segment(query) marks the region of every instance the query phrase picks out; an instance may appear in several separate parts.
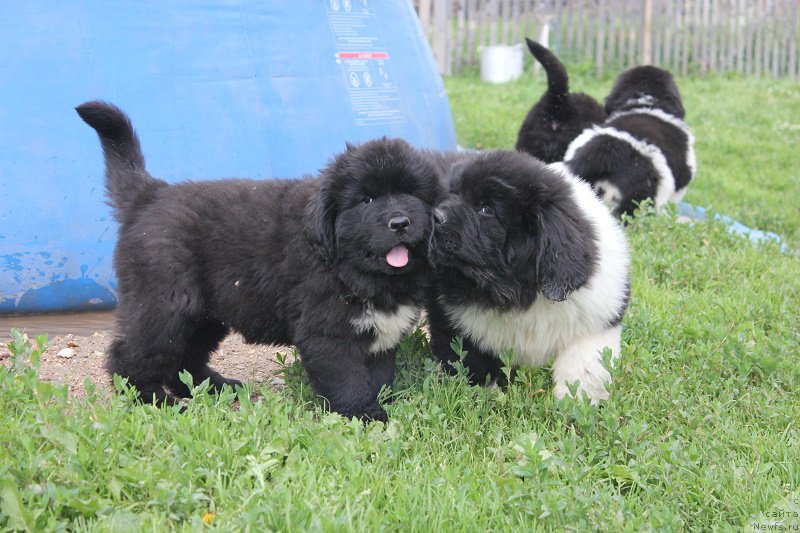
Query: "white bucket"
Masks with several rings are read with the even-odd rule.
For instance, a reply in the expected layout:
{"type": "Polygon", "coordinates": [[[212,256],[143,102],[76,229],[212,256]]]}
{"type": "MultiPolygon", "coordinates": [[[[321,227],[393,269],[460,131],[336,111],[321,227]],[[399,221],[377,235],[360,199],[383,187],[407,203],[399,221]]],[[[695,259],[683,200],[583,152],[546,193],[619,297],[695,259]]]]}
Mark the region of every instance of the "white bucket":
{"type": "Polygon", "coordinates": [[[523,48],[521,44],[515,45],[495,45],[479,48],[480,58],[480,74],[483,81],[494,83],[503,83],[517,79],[521,76],[523,69],[523,48]]]}

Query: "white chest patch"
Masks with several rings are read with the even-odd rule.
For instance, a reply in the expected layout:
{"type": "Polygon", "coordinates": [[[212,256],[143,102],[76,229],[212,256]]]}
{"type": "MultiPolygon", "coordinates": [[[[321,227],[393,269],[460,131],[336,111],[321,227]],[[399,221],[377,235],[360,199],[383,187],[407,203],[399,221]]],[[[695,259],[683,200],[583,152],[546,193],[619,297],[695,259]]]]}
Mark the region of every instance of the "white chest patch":
{"type": "Polygon", "coordinates": [[[395,348],[404,335],[410,332],[419,320],[421,309],[417,307],[408,305],[401,305],[393,312],[388,312],[376,310],[370,305],[364,309],[362,314],[350,322],[358,333],[371,333],[375,335],[375,339],[369,348],[372,354],[395,348]]]}
{"type": "Polygon", "coordinates": [[[574,339],[582,337],[592,331],[602,327],[602,322],[578,307],[573,298],[563,302],[553,303],[540,296],[528,310],[505,312],[483,309],[475,306],[461,307],[445,307],[445,311],[459,330],[463,332],[483,350],[497,356],[505,350],[512,350],[514,354],[514,364],[525,366],[541,366],[547,363],[562,349],[574,339]]]}

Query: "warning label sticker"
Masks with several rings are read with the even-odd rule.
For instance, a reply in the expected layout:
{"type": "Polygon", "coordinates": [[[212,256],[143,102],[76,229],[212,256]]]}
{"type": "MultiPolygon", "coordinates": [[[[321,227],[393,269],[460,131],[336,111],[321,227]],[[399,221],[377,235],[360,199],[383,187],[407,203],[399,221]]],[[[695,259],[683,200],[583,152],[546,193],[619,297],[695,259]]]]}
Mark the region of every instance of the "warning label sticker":
{"type": "Polygon", "coordinates": [[[328,0],[327,7],[328,21],[335,40],[337,51],[334,60],[340,65],[341,73],[346,83],[356,126],[396,124],[407,121],[401,111],[401,103],[398,89],[391,68],[391,59],[384,45],[375,13],[368,8],[368,0],[328,0]]]}

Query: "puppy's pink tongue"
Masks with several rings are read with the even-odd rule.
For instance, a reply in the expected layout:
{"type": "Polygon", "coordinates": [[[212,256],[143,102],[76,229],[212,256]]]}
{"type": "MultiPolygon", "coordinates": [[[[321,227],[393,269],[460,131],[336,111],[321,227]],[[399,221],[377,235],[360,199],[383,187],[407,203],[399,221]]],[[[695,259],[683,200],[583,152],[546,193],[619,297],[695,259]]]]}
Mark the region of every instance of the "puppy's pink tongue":
{"type": "Polygon", "coordinates": [[[408,248],[403,244],[399,244],[390,250],[387,254],[386,259],[387,263],[393,267],[399,268],[403,267],[407,265],[409,260],[408,252],[408,248]]]}

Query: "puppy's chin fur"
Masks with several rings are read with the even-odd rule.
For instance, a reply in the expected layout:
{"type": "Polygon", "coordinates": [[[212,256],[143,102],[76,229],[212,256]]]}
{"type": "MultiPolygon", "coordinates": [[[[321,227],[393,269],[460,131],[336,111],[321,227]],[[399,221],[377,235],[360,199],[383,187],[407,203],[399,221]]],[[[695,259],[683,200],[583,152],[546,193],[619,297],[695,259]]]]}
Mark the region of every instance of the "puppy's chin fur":
{"type": "Polygon", "coordinates": [[[621,324],[629,293],[627,245],[622,230],[588,185],[557,164],[547,167],[522,153],[494,152],[466,158],[454,167],[448,179],[452,195],[439,206],[445,222],[435,225],[431,248],[437,290],[428,307],[434,354],[445,363],[456,359],[449,345],[454,336],[463,336],[467,354],[465,362],[473,382],[481,384],[498,377],[498,353],[512,349],[516,365],[541,365],[553,361],[556,396],[563,396],[572,382],[580,380],[579,391],[586,392],[594,403],[606,398],[610,375],[600,362],[603,348],[610,347],[613,357],[619,356],[621,324]]]}
{"type": "Polygon", "coordinates": [[[386,420],[386,413],[376,398],[381,388],[392,383],[394,375],[394,350],[403,335],[414,327],[428,286],[426,243],[431,230],[432,207],[441,190],[436,167],[403,140],[381,139],[346,148],[317,177],[297,180],[226,180],[189,182],[170,185],[147,174],[138,139],[123,111],[105,102],[90,102],[78,107],[78,113],[100,136],[106,161],[106,188],[120,227],[114,258],[119,294],[117,335],[107,359],[108,370],[128,378],[146,401],[173,403],[190,392],[177,377],[182,368],[191,372],[196,383],[209,378],[213,389],[238,383],[219,375],[208,366],[210,354],[230,331],[240,332],[248,343],[295,344],[311,384],[335,412],[364,419],[386,420]],[[388,264],[387,252],[401,243],[409,247],[409,262],[396,268],[388,264]]]}

